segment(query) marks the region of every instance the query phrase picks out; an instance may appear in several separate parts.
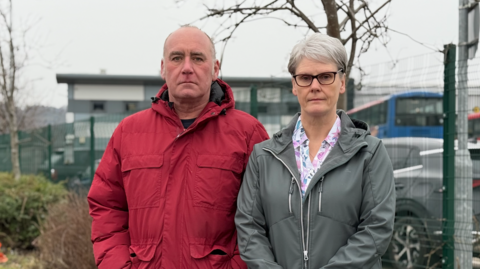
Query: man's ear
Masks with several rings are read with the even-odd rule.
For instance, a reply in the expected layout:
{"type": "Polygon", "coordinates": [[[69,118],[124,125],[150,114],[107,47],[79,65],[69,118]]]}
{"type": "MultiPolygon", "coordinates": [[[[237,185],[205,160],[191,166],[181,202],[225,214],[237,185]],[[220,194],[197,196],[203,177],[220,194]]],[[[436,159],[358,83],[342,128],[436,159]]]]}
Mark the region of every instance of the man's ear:
{"type": "Polygon", "coordinates": [[[164,65],[164,61],[162,58],[161,63],[161,69],[160,73],[161,77],[165,80],[165,70],[164,65]]]}
{"type": "Polygon", "coordinates": [[[212,81],[216,81],[218,77],[220,68],[220,64],[218,60],[215,60],[213,67],[212,74],[213,72],[212,77],[212,81]]]}

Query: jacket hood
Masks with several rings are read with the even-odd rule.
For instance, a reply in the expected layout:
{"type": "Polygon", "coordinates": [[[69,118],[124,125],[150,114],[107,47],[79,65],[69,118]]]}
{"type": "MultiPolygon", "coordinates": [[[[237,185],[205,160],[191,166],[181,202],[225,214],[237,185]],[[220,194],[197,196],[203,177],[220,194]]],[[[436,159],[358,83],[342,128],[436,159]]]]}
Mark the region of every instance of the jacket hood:
{"type": "MultiPolygon", "coordinates": [[[[370,134],[370,132],[368,124],[360,120],[352,119],[347,115],[345,111],[341,110],[337,110],[337,114],[341,120],[341,133],[339,139],[337,143],[341,148],[345,152],[361,143],[365,141],[365,137],[370,134]]],[[[292,141],[293,132],[300,113],[297,113],[285,128],[274,134],[271,140],[273,144],[268,146],[272,150],[277,153],[282,152],[292,141]]]]}
{"type": "MultiPolygon", "coordinates": [[[[208,110],[212,109],[220,111],[233,108],[235,103],[232,89],[229,85],[220,79],[218,79],[212,83],[210,90],[210,94],[209,103],[205,107],[200,116],[208,110]]],[[[164,84],[155,97],[152,97],[152,108],[157,112],[165,115],[165,113],[169,114],[174,107],[174,103],[169,101],[168,87],[167,84],[164,84]]]]}

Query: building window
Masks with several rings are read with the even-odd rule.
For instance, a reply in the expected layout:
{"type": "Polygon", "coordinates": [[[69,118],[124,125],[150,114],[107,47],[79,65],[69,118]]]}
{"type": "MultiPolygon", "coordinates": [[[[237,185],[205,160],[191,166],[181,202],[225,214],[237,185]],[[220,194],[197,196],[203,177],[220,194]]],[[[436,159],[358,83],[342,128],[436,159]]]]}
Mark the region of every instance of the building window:
{"type": "Polygon", "coordinates": [[[105,112],[105,102],[93,102],[93,112],[105,112]]]}
{"type": "Polygon", "coordinates": [[[125,108],[125,110],[130,112],[132,111],[136,111],[137,109],[137,104],[134,102],[127,102],[125,108]]]}

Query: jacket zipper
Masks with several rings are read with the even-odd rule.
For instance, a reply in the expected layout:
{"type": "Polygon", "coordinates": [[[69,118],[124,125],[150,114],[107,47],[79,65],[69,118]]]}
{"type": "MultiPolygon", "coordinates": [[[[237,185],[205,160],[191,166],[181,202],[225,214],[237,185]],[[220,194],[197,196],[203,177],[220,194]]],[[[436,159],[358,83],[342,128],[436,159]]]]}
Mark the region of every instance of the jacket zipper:
{"type": "Polygon", "coordinates": [[[318,208],[319,206],[318,212],[319,212],[323,211],[321,210],[322,202],[323,185],[324,177],[326,176],[322,176],[322,178],[320,180],[320,187],[318,193],[319,191],[319,199],[318,208]]]}
{"type": "Polygon", "coordinates": [[[305,264],[305,268],[307,268],[308,255],[308,251],[307,247],[305,243],[305,234],[303,222],[303,212],[302,195],[301,188],[299,184],[298,185],[298,180],[290,169],[275,153],[268,149],[264,148],[263,149],[263,150],[268,151],[285,166],[292,176],[292,178],[296,180],[300,196],[300,202],[301,208],[300,217],[301,227],[302,239],[304,258],[305,264]]]}
{"type": "Polygon", "coordinates": [[[291,199],[294,189],[295,179],[293,176],[292,179],[289,191],[289,211],[292,215],[291,199]]]}
{"type": "MultiPolygon", "coordinates": [[[[308,198],[308,202],[307,219],[307,230],[306,243],[306,247],[304,252],[304,256],[305,268],[307,269],[308,255],[308,251],[309,233],[310,215],[310,205],[311,200],[310,197],[312,196],[309,196],[308,198]]],[[[303,230],[303,225],[302,228],[303,230]]]]}

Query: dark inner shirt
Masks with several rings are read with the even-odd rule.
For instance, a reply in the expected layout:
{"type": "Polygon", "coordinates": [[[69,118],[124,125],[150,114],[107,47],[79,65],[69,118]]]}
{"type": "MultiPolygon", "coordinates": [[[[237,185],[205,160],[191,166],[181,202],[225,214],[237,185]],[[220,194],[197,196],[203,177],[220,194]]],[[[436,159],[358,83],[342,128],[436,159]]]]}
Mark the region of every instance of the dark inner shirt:
{"type": "Polygon", "coordinates": [[[181,121],[184,128],[185,129],[186,129],[197,119],[195,118],[193,119],[184,119],[186,120],[182,119],[181,121]]]}

